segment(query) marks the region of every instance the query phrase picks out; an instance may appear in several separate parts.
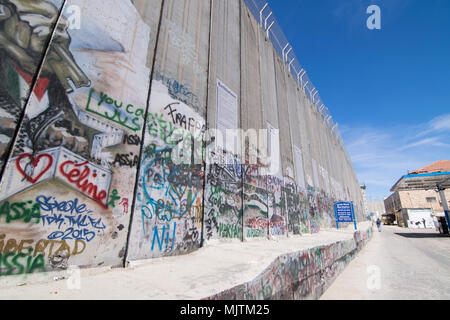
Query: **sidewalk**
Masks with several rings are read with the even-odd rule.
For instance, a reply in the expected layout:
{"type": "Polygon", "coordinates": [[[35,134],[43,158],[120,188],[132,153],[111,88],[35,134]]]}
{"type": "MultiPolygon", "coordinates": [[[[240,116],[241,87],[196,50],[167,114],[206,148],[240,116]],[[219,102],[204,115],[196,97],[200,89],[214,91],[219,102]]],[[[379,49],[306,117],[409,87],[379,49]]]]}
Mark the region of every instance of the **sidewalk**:
{"type": "MultiPolygon", "coordinates": [[[[203,248],[188,255],[131,262],[128,268],[105,268],[81,270],[81,278],[80,289],[68,289],[68,284],[75,282],[67,279],[72,276],[67,271],[7,277],[2,277],[0,281],[0,299],[102,299],[113,300],[117,299],[176,300],[197,300],[211,297],[224,291],[259,279],[264,272],[284,255],[298,254],[309,249],[336,244],[347,243],[356,236],[352,226],[341,230],[329,229],[313,235],[294,236],[276,240],[257,240],[253,241],[209,244],[203,248]],[[59,276],[59,280],[53,279],[59,276]]],[[[358,229],[362,234],[371,228],[371,222],[358,223],[358,229]]],[[[348,262],[347,252],[333,258],[328,267],[334,269],[334,260],[345,258],[345,266],[348,262]]],[[[319,268],[312,275],[320,274],[323,278],[323,270],[319,268]]]]}

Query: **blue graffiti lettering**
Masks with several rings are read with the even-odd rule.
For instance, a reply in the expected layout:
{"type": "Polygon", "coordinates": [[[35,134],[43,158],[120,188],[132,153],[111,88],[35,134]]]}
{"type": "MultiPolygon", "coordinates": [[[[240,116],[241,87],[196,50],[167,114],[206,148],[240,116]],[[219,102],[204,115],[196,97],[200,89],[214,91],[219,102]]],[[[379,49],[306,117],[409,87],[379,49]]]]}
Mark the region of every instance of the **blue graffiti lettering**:
{"type": "Polygon", "coordinates": [[[80,204],[78,198],[67,201],[58,201],[55,197],[49,196],[41,195],[35,198],[43,213],[41,216],[43,226],[49,226],[56,225],[57,231],[52,232],[47,238],[50,240],[60,239],[65,240],[75,239],[73,240],[84,240],[89,242],[95,238],[97,231],[107,229],[101,218],[95,218],[90,215],[94,212],[88,209],[86,204],[80,204]]]}
{"type": "Polygon", "coordinates": [[[154,228],[153,233],[153,237],[152,242],[151,251],[154,251],[155,245],[155,241],[158,245],[158,250],[162,252],[164,243],[165,243],[165,252],[169,251],[168,245],[169,247],[170,240],[172,241],[172,245],[171,246],[170,251],[172,251],[174,246],[175,240],[176,226],[176,222],[174,222],[173,229],[172,239],[168,238],[170,237],[170,226],[168,226],[164,225],[160,230],[156,225],[154,228]],[[161,235],[160,237],[160,232],[161,230],[161,235]]]}
{"type": "Polygon", "coordinates": [[[41,210],[54,213],[54,210],[64,213],[77,214],[84,214],[82,213],[88,214],[93,211],[88,210],[85,204],[78,205],[79,200],[76,198],[73,200],[58,202],[55,197],[49,196],[49,197],[41,195],[36,198],[36,202],[41,206],[41,210]]]}

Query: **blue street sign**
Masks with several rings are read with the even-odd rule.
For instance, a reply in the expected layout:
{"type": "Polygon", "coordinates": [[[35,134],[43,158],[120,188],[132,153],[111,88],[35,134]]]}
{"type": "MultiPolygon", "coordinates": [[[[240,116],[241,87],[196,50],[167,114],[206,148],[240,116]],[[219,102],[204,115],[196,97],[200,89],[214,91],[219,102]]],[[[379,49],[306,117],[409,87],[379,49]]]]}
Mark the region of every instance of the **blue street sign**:
{"type": "Polygon", "coordinates": [[[346,222],[351,223],[349,222],[354,222],[355,227],[355,231],[357,229],[355,216],[354,211],[353,202],[335,202],[334,206],[336,221],[337,229],[340,223],[346,222]]]}

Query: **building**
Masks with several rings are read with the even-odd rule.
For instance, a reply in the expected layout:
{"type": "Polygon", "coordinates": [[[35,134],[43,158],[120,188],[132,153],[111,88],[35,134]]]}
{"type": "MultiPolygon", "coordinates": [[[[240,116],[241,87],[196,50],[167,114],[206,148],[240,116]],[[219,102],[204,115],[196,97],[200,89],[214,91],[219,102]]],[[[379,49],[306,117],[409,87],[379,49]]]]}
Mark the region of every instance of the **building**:
{"type": "MultiPolygon", "coordinates": [[[[444,208],[440,195],[435,187],[437,183],[444,180],[450,172],[450,160],[441,160],[409,173],[405,176],[401,177],[391,189],[394,193],[384,200],[386,214],[390,215],[394,215],[398,225],[402,227],[417,228],[435,228],[435,222],[438,217],[445,217],[444,208]],[[423,183],[424,179],[434,179],[433,183],[423,183]],[[409,183],[408,187],[401,187],[407,179],[409,183]]],[[[443,191],[448,205],[450,197],[450,188],[443,191]]]]}
{"type": "Polygon", "coordinates": [[[369,201],[368,204],[368,209],[370,218],[371,217],[372,221],[376,221],[378,218],[381,219],[384,224],[389,225],[393,225],[395,222],[395,215],[390,214],[386,214],[386,211],[384,201],[369,201]]]}
{"type": "Polygon", "coordinates": [[[360,186],[362,198],[363,200],[364,212],[364,216],[370,219],[370,213],[369,211],[367,197],[366,186],[365,184],[360,186]]]}
{"type": "Polygon", "coordinates": [[[369,201],[368,204],[368,211],[371,216],[380,217],[386,213],[385,206],[383,201],[369,201]]]}
{"type": "Polygon", "coordinates": [[[393,224],[395,220],[395,216],[391,218],[391,216],[388,217],[386,214],[385,205],[384,206],[384,201],[369,201],[368,204],[368,208],[369,216],[370,216],[372,220],[376,221],[377,217],[383,220],[385,224],[393,224]]]}

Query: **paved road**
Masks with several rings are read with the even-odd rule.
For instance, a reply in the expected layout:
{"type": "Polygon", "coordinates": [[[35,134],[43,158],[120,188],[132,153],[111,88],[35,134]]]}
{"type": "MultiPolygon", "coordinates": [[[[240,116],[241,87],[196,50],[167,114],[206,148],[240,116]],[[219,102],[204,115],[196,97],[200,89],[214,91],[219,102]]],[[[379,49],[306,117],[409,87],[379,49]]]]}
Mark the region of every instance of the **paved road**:
{"type": "Polygon", "coordinates": [[[373,300],[386,299],[413,300],[450,299],[450,237],[441,235],[433,230],[417,229],[406,229],[393,226],[384,226],[379,233],[375,225],[373,238],[341,274],[321,298],[321,300],[334,300],[338,299],[349,300],[373,300]]]}

